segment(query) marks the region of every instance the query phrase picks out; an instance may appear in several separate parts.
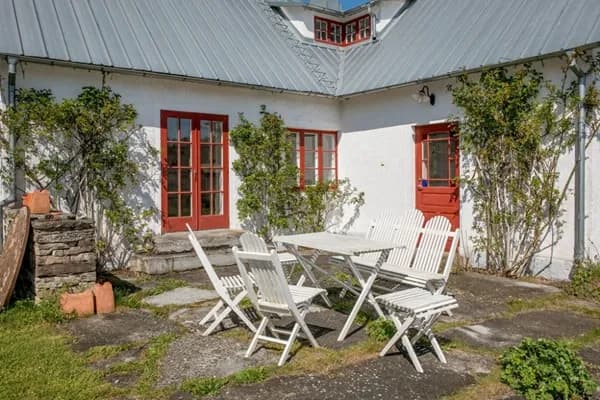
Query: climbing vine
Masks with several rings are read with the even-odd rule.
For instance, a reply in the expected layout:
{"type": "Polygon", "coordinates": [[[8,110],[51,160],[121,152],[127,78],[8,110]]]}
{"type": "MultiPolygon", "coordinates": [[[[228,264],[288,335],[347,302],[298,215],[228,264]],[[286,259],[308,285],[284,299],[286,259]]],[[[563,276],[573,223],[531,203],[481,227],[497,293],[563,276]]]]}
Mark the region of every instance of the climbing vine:
{"type": "MultiPolygon", "coordinates": [[[[563,221],[563,204],[575,171],[560,176],[559,163],[564,155],[573,149],[576,137],[575,124],[579,102],[575,77],[565,65],[560,84],[553,84],[531,65],[527,65],[511,68],[498,68],[485,71],[477,78],[465,75],[458,78],[458,84],[451,88],[454,102],[465,115],[458,121],[461,147],[467,161],[467,172],[463,178],[463,184],[472,198],[474,210],[474,248],[485,255],[486,267],[494,272],[510,276],[520,276],[529,272],[534,256],[546,248],[550,248],[561,238],[563,221]]],[[[599,99],[598,92],[592,83],[585,99],[588,130],[587,145],[597,136],[599,127],[598,111],[599,99]]],[[[585,64],[595,78],[600,59],[580,54],[579,62],[585,64]]]]}
{"type": "Polygon", "coordinates": [[[240,195],[237,205],[239,216],[245,228],[256,232],[268,240],[276,233],[318,231],[327,229],[340,230],[347,230],[356,218],[360,208],[364,203],[364,194],[353,187],[347,179],[336,182],[321,182],[302,191],[298,188],[299,170],[293,162],[293,146],[290,140],[290,133],[285,127],[284,121],[278,114],[269,112],[262,105],[260,122],[256,125],[240,115],[241,122],[230,133],[231,141],[239,157],[233,163],[233,170],[240,177],[241,183],[238,190],[240,195]],[[345,215],[348,211],[352,212],[350,216],[345,215]]]}
{"type": "Polygon", "coordinates": [[[128,258],[129,250],[135,247],[143,246],[148,237],[146,230],[147,221],[156,211],[143,205],[143,193],[139,193],[144,174],[151,169],[149,163],[156,158],[157,152],[148,144],[140,127],[135,124],[137,113],[132,105],[122,103],[120,96],[107,87],[84,87],[76,98],[57,101],[50,90],[18,89],[16,106],[0,113],[0,121],[4,127],[0,137],[0,146],[9,157],[0,172],[5,180],[11,179],[13,168],[22,171],[25,177],[24,187],[20,187],[21,192],[30,189],[47,189],[52,193],[53,205],[57,209],[93,219],[97,228],[98,258],[101,265],[123,266],[128,258]],[[16,145],[11,151],[8,139],[9,132],[15,135],[16,145]]]}

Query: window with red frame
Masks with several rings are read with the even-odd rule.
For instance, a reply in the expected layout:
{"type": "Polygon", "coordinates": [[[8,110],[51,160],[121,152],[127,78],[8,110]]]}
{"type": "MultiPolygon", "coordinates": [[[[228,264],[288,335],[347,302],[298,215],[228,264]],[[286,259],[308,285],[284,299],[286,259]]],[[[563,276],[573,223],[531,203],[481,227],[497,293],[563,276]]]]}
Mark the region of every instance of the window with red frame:
{"type": "Polygon", "coordinates": [[[294,152],[293,162],[298,166],[300,173],[299,187],[303,188],[307,186],[315,185],[318,182],[327,182],[337,180],[337,133],[333,132],[309,130],[289,129],[291,133],[290,140],[293,146],[294,152]]]}
{"type": "Polygon", "coordinates": [[[351,21],[344,23],[329,20],[319,17],[315,17],[314,21],[315,41],[337,45],[344,46],[367,40],[371,37],[371,16],[367,15],[351,21]]]}

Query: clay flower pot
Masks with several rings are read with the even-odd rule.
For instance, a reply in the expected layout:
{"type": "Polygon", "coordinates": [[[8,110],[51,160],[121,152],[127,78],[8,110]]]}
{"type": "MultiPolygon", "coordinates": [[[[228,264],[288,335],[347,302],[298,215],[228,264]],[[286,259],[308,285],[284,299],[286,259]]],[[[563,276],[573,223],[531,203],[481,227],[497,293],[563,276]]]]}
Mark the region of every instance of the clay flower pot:
{"type": "Polygon", "coordinates": [[[115,311],[115,303],[113,290],[111,282],[106,282],[102,284],[98,283],[94,286],[93,291],[95,298],[96,311],[98,314],[111,313],[115,311]]]}
{"type": "Polygon", "coordinates": [[[23,205],[29,208],[30,212],[33,214],[46,214],[50,212],[50,194],[46,189],[41,191],[35,191],[27,193],[23,196],[23,205]]]}
{"type": "Polygon", "coordinates": [[[65,293],[61,296],[60,301],[61,310],[65,313],[74,313],[78,316],[85,316],[89,315],[94,314],[94,295],[92,290],[87,290],[81,293],[65,293]]]}

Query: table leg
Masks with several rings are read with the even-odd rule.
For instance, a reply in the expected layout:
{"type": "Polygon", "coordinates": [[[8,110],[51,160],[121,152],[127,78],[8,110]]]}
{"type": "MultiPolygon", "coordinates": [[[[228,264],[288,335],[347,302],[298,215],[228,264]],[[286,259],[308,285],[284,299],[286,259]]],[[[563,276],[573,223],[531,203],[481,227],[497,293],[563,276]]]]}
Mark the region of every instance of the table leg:
{"type": "MultiPolygon", "coordinates": [[[[312,255],[310,260],[300,255],[297,249],[293,246],[289,245],[285,245],[286,249],[294,255],[304,270],[304,272],[297,283],[297,286],[302,286],[306,280],[307,276],[316,288],[321,288],[315,276],[312,271],[312,266],[316,260],[319,254],[319,251],[317,251],[312,255]]],[[[327,296],[327,292],[321,294],[321,296],[328,307],[332,306],[331,302],[327,296]]]]}
{"type": "Polygon", "coordinates": [[[380,268],[383,263],[387,258],[389,254],[389,250],[381,251],[381,254],[376,264],[372,273],[371,273],[365,282],[362,277],[354,265],[350,257],[345,257],[346,262],[359,281],[363,289],[360,294],[352,310],[343,327],[337,340],[339,341],[343,341],[347,335],[365,299],[369,298],[370,303],[372,303],[377,312],[380,316],[384,315],[381,309],[376,302],[371,292],[371,288],[374,283],[380,268]]]}

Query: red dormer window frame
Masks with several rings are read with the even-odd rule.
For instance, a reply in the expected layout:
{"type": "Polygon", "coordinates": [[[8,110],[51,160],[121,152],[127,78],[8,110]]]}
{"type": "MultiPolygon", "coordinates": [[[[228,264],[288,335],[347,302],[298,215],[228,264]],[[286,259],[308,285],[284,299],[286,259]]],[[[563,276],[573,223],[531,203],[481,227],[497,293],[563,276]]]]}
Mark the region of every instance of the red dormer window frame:
{"type": "Polygon", "coordinates": [[[314,17],[314,40],[317,42],[329,44],[343,47],[369,40],[371,36],[372,27],[371,26],[371,15],[365,15],[344,23],[317,16],[314,17]],[[347,26],[354,26],[354,34],[349,37],[347,35],[347,26]],[[338,36],[334,31],[334,27],[342,27],[339,36],[340,40],[339,42],[335,40],[338,36]],[[362,36],[361,33],[361,21],[367,21],[367,28],[362,30],[362,36]],[[326,35],[322,34],[326,31],[326,35]],[[326,39],[322,39],[324,35],[326,39]]]}

